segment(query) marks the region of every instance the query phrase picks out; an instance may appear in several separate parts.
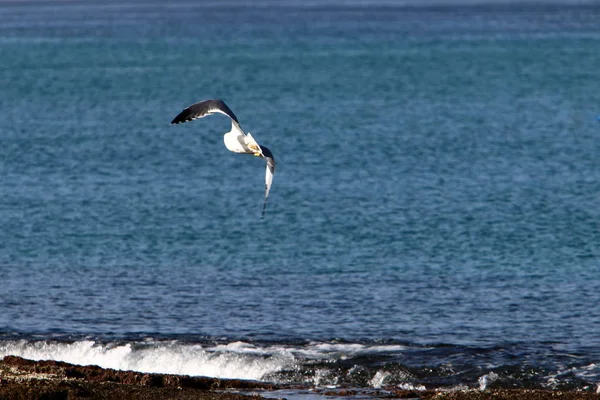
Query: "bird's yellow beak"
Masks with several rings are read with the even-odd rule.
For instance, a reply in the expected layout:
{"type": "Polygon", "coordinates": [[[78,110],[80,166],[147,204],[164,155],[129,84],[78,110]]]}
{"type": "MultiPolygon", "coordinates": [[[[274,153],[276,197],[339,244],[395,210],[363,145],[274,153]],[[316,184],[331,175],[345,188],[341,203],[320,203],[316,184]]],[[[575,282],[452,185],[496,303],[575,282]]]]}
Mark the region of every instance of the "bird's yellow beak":
{"type": "Polygon", "coordinates": [[[261,153],[257,152],[253,154],[255,155],[254,156],[260,157],[261,155],[261,153]]]}

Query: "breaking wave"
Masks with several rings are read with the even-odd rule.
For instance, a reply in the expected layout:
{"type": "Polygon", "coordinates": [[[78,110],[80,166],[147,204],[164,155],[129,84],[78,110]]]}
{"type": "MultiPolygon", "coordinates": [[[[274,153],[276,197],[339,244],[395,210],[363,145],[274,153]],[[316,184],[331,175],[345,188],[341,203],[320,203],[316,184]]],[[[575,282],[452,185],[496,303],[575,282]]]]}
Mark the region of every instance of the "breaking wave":
{"type": "Polygon", "coordinates": [[[283,369],[294,367],[294,357],[284,351],[270,354],[254,346],[240,342],[216,346],[211,348],[198,344],[183,344],[175,342],[108,343],[104,344],[87,340],[68,343],[40,341],[36,342],[21,341],[0,343],[0,356],[13,355],[35,360],[55,360],[81,365],[95,365],[105,368],[143,372],[255,380],[261,380],[264,376],[275,373],[283,369]]]}
{"type": "Polygon", "coordinates": [[[484,390],[491,388],[509,387],[558,389],[599,390],[600,365],[584,360],[567,366],[562,357],[558,360],[548,359],[546,364],[536,364],[525,356],[518,363],[512,358],[501,359],[508,353],[505,349],[483,349],[455,346],[411,346],[399,344],[316,342],[278,344],[268,343],[257,344],[243,341],[194,343],[175,340],[146,340],[104,342],[92,340],[65,341],[55,340],[0,340],[0,357],[12,355],[34,360],[55,360],[81,365],[95,365],[105,368],[143,372],[264,381],[284,385],[301,385],[309,387],[347,387],[381,389],[392,388],[419,390],[438,388],[470,388],[484,390]]]}

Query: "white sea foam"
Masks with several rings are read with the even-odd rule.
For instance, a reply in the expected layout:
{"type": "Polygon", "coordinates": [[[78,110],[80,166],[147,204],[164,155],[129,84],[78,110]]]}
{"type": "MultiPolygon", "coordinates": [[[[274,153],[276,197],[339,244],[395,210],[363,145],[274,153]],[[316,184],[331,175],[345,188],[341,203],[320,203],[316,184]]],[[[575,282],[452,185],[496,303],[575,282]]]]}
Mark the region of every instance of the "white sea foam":
{"type": "Polygon", "coordinates": [[[499,375],[494,372],[491,372],[487,374],[482,376],[478,379],[479,387],[480,390],[485,390],[488,386],[491,383],[499,379],[499,375]]]}
{"type": "Polygon", "coordinates": [[[13,355],[35,360],[50,360],[63,361],[80,365],[96,365],[105,368],[153,373],[165,373],[185,375],[256,380],[260,380],[266,375],[275,373],[283,369],[293,368],[296,361],[292,354],[284,351],[268,354],[250,345],[239,342],[211,348],[205,348],[200,345],[167,342],[138,346],[130,344],[100,344],[93,341],[80,341],[72,343],[16,341],[0,342],[0,356],[13,355]]]}
{"type": "Polygon", "coordinates": [[[425,391],[426,389],[425,385],[406,383],[402,383],[396,386],[399,387],[397,388],[404,390],[410,390],[425,391]]]}
{"type": "MultiPolygon", "coordinates": [[[[80,365],[96,365],[105,368],[153,373],[158,373],[238,379],[277,381],[287,382],[291,376],[300,373],[304,382],[316,386],[329,386],[336,387],[341,381],[357,372],[352,368],[343,376],[339,376],[339,371],[327,367],[315,368],[311,366],[323,362],[327,364],[349,359],[366,354],[381,353],[387,354],[401,352],[406,348],[400,345],[369,345],[353,343],[340,344],[336,343],[314,342],[309,344],[293,345],[282,344],[261,346],[241,341],[217,344],[197,344],[174,341],[156,341],[100,343],[90,340],[85,340],[73,342],[12,340],[14,341],[0,341],[0,356],[13,355],[35,360],[50,360],[63,361],[80,365]]],[[[371,387],[380,388],[390,380],[391,374],[383,370],[375,373],[368,383],[371,387]]]]}
{"type": "Polygon", "coordinates": [[[382,387],[386,378],[388,378],[391,374],[388,372],[380,370],[378,370],[371,380],[369,382],[372,387],[378,389],[382,387]]]}
{"type": "Polygon", "coordinates": [[[352,343],[341,344],[331,343],[322,343],[316,342],[311,344],[308,348],[320,353],[329,353],[334,352],[339,353],[354,354],[367,352],[371,353],[376,352],[399,352],[407,349],[407,347],[402,345],[367,345],[352,343]]]}
{"type": "Polygon", "coordinates": [[[312,378],[307,381],[316,387],[321,387],[319,386],[333,388],[337,387],[339,380],[339,376],[332,376],[332,371],[328,369],[320,368],[315,370],[312,378]]]}
{"type": "Polygon", "coordinates": [[[345,359],[363,354],[382,353],[386,353],[387,354],[401,352],[407,349],[407,346],[397,345],[368,345],[353,343],[345,343],[341,344],[337,343],[332,343],[314,342],[305,347],[292,349],[290,351],[309,359],[345,359]]]}
{"type": "MultiPolygon", "coordinates": [[[[90,340],[83,340],[74,342],[13,340],[15,341],[0,341],[0,358],[10,354],[34,360],[55,360],[81,365],[97,365],[104,368],[152,373],[167,373],[172,374],[237,379],[276,381],[280,379],[286,382],[305,367],[315,362],[336,362],[369,353],[391,353],[403,351],[405,346],[395,345],[370,345],[351,343],[340,344],[336,343],[315,342],[305,345],[288,345],[282,344],[262,346],[240,341],[217,344],[196,344],[173,341],[156,341],[101,343],[90,340]]],[[[319,387],[336,387],[344,377],[338,375],[339,371],[325,367],[319,368],[309,367],[301,376],[305,383],[319,387]]],[[[371,387],[380,388],[390,379],[391,373],[382,370],[375,373],[369,383],[371,387]]],[[[353,368],[346,372],[348,376],[353,375],[353,368]]]]}
{"type": "MultiPolygon", "coordinates": [[[[555,389],[559,387],[565,378],[573,375],[584,381],[593,382],[597,382],[600,378],[600,364],[592,363],[587,365],[567,368],[559,370],[546,376],[546,381],[545,386],[550,389],[555,389]]],[[[597,383],[597,391],[600,391],[600,383],[597,383]]]]}

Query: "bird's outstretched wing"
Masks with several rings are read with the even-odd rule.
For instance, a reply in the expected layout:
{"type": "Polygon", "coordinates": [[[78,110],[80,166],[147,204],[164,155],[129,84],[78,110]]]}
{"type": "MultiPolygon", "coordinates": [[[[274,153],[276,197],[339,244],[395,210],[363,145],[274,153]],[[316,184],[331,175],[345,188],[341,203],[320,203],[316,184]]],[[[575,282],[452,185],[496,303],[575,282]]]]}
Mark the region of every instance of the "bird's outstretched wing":
{"type": "Polygon", "coordinates": [[[264,218],[266,210],[267,201],[273,178],[275,170],[275,161],[272,153],[269,148],[264,146],[260,146],[262,153],[263,158],[265,158],[266,162],[265,185],[265,195],[261,219],[264,218]]]}
{"type": "Polygon", "coordinates": [[[220,113],[228,116],[237,127],[239,127],[238,119],[228,106],[221,100],[216,99],[214,100],[206,100],[195,103],[186,108],[177,115],[171,122],[171,124],[177,124],[190,121],[201,118],[214,113],[220,113]]]}

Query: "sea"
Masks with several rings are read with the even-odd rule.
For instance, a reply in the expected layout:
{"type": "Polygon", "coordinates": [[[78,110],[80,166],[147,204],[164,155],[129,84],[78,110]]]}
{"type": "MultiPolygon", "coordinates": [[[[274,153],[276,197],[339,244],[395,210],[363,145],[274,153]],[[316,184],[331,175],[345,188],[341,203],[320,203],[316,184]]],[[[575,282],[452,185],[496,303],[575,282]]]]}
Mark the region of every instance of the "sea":
{"type": "Polygon", "coordinates": [[[10,355],[135,371],[256,380],[275,384],[287,391],[264,395],[291,398],[324,398],[324,390],[355,390],[363,397],[394,390],[524,388],[600,392],[600,2],[545,2],[328,0],[194,1],[190,0],[50,1],[1,1],[0,6],[0,357],[10,355]],[[265,217],[261,220],[266,162],[258,157],[230,153],[221,136],[232,127],[228,117],[218,114],[180,125],[169,123],[183,108],[204,99],[223,99],[237,116],[243,129],[273,151],[276,169],[265,217]]]}

